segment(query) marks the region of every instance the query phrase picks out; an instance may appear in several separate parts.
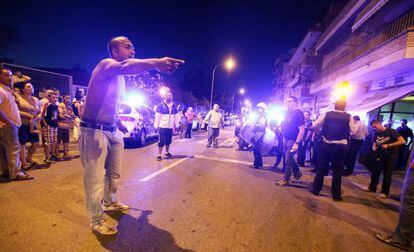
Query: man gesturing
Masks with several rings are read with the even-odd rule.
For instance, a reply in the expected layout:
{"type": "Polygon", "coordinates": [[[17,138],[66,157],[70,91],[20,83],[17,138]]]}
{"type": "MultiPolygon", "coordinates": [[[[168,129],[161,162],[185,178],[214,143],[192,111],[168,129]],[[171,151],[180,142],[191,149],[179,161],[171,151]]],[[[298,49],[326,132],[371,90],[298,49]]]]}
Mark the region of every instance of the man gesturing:
{"type": "Polygon", "coordinates": [[[123,75],[136,74],[155,69],[163,73],[171,73],[179,67],[185,61],[168,57],[148,59],[135,59],[135,48],[128,38],[121,36],[109,40],[108,47],[110,58],[101,60],[92,72],[86,100],[81,117],[81,134],[79,138],[79,147],[82,165],[84,169],[84,184],[86,196],[86,206],[91,216],[90,227],[93,231],[105,235],[111,235],[117,233],[116,223],[112,222],[104,215],[104,211],[127,211],[129,207],[116,201],[115,196],[117,189],[117,183],[120,177],[121,160],[124,145],[122,134],[117,128],[122,126],[117,117],[121,98],[125,91],[125,80],[123,75]]]}

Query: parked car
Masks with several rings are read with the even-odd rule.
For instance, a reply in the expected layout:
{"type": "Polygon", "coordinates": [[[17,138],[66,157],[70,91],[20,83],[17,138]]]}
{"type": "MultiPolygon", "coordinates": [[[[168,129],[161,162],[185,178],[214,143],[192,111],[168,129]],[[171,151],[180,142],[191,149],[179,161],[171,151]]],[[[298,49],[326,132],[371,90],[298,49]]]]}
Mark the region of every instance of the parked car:
{"type": "Polygon", "coordinates": [[[125,143],[131,142],[140,146],[144,146],[149,138],[158,137],[157,133],[154,127],[155,113],[153,110],[145,105],[132,106],[124,102],[121,102],[119,113],[119,118],[128,131],[124,135],[124,139],[125,143]]]}

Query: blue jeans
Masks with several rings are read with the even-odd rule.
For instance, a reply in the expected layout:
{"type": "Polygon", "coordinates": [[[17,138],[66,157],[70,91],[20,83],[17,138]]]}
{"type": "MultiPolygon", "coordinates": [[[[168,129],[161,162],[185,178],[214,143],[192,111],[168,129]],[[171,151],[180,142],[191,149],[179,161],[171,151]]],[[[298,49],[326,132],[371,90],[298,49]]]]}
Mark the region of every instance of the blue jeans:
{"type": "Polygon", "coordinates": [[[404,244],[411,244],[414,234],[414,168],[408,168],[401,191],[401,202],[399,214],[399,222],[397,227],[393,236],[393,240],[397,241],[404,244]]]}
{"type": "Polygon", "coordinates": [[[93,129],[81,127],[80,130],[81,131],[78,144],[80,153],[81,162],[84,169],[84,184],[86,196],[86,206],[91,216],[91,223],[96,223],[102,218],[103,212],[103,208],[101,202],[103,200],[108,203],[116,202],[115,196],[120,175],[122,156],[124,145],[122,133],[118,130],[113,132],[105,131],[98,129],[93,129]]]}
{"type": "Polygon", "coordinates": [[[293,172],[295,178],[299,178],[300,176],[300,171],[298,166],[296,162],[297,151],[293,152],[290,151],[295,143],[295,141],[294,140],[284,139],[284,152],[285,168],[285,172],[284,177],[286,181],[290,181],[290,178],[293,172]]]}

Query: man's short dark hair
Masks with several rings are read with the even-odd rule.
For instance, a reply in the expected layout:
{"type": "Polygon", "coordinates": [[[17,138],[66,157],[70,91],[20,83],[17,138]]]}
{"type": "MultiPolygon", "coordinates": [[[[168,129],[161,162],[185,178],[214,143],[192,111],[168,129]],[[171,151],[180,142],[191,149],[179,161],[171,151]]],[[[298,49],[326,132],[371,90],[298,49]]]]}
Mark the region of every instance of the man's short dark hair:
{"type": "Polygon", "coordinates": [[[372,126],[374,124],[381,124],[381,122],[379,120],[375,119],[371,121],[370,125],[372,126]]]}
{"type": "Polygon", "coordinates": [[[121,43],[119,39],[121,38],[128,39],[127,37],[123,36],[115,36],[117,37],[112,37],[109,41],[107,45],[107,49],[110,56],[112,57],[112,51],[113,49],[118,47],[121,43]]]}
{"type": "Polygon", "coordinates": [[[353,116],[353,119],[357,121],[360,121],[361,120],[359,116],[355,115],[357,116],[353,116]]]}
{"type": "Polygon", "coordinates": [[[288,96],[288,99],[292,99],[295,103],[298,103],[298,99],[294,96],[288,96]]]}
{"type": "Polygon", "coordinates": [[[401,119],[401,123],[402,121],[405,125],[406,124],[408,123],[407,119],[401,119]]]}
{"type": "Polygon", "coordinates": [[[20,91],[22,93],[25,87],[26,83],[29,83],[27,82],[16,82],[18,83],[14,83],[13,87],[16,88],[18,88],[20,91]]]}
{"type": "Polygon", "coordinates": [[[345,111],[346,105],[346,104],[345,100],[341,99],[337,101],[336,101],[334,105],[334,109],[336,110],[345,111]]]}

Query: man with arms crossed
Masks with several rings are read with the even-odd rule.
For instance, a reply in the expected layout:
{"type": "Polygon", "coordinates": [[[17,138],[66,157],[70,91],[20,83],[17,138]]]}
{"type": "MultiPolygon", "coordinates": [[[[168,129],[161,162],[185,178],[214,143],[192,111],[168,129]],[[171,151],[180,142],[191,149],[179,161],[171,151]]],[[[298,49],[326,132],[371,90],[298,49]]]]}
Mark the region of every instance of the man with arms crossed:
{"type": "Polygon", "coordinates": [[[91,216],[90,227],[93,231],[105,235],[112,235],[117,233],[116,224],[112,222],[104,215],[104,211],[124,211],[130,208],[116,201],[115,196],[117,189],[117,183],[120,177],[121,160],[124,145],[122,135],[117,126],[122,127],[117,118],[121,98],[125,90],[125,80],[123,75],[137,74],[154,69],[163,73],[170,73],[177,69],[184,61],[167,57],[148,59],[134,59],[135,53],[134,46],[128,38],[121,36],[110,40],[108,44],[109,58],[101,60],[92,72],[86,100],[81,117],[81,133],[79,139],[79,147],[82,165],[84,169],[84,182],[86,197],[86,206],[91,216]]]}

